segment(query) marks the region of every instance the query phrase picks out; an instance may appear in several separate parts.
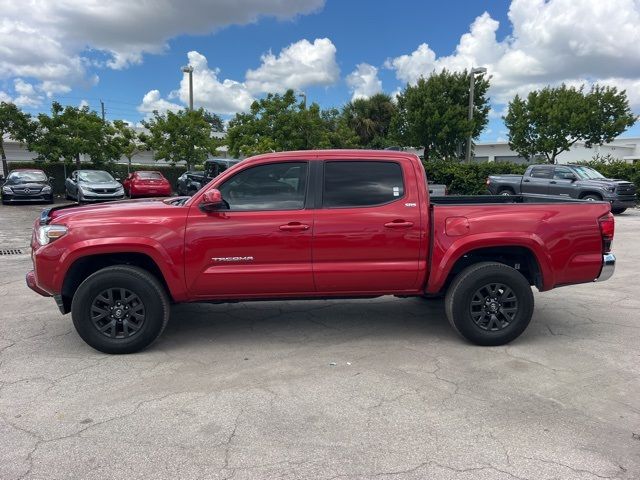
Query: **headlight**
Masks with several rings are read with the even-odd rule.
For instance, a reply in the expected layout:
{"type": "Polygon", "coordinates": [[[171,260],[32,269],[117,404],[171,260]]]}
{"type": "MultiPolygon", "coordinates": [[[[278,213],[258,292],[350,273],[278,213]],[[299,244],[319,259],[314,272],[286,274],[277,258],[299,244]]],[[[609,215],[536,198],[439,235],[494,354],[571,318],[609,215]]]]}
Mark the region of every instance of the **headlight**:
{"type": "Polygon", "coordinates": [[[124,190],[123,186],[121,185],[120,184],[117,188],[118,191],[124,190]]]}
{"type": "Polygon", "coordinates": [[[7,186],[3,186],[2,189],[3,193],[12,194],[13,192],[11,188],[12,187],[7,186]]]}
{"type": "Polygon", "coordinates": [[[614,192],[616,188],[615,186],[610,186],[607,188],[610,192],[614,192]]]}
{"type": "Polygon", "coordinates": [[[78,188],[80,189],[78,190],[83,191],[94,192],[94,189],[89,187],[83,186],[78,188]]]}
{"type": "Polygon", "coordinates": [[[50,186],[46,186],[42,189],[42,193],[46,194],[51,193],[52,189],[52,187],[50,186]]]}
{"type": "Polygon", "coordinates": [[[45,245],[61,237],[67,233],[67,227],[63,225],[46,225],[38,227],[37,235],[38,241],[40,245],[45,245]]]}

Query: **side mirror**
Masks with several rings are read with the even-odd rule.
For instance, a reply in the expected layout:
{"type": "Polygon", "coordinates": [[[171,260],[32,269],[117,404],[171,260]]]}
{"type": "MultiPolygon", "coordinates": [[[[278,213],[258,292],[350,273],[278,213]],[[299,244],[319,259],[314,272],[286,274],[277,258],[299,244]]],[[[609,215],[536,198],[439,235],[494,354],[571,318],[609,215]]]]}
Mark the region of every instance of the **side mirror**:
{"type": "Polygon", "coordinates": [[[114,178],[116,181],[120,181],[120,177],[119,176],[115,176],[114,178]]]}
{"type": "Polygon", "coordinates": [[[203,196],[202,201],[199,206],[200,209],[205,212],[211,212],[225,208],[225,201],[223,200],[221,192],[217,189],[212,189],[205,192],[203,196]]]}
{"type": "Polygon", "coordinates": [[[577,180],[577,176],[575,174],[571,173],[565,175],[565,179],[572,180],[570,181],[575,181],[577,180]]]}
{"type": "Polygon", "coordinates": [[[51,182],[55,180],[55,177],[48,177],[48,180],[51,182]]]}

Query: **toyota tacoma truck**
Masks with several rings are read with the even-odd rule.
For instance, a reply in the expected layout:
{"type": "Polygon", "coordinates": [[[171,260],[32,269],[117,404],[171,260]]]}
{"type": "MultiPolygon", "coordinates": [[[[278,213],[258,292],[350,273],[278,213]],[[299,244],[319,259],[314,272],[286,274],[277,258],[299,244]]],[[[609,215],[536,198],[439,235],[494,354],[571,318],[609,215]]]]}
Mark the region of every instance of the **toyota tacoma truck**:
{"type": "Polygon", "coordinates": [[[619,214],[636,205],[636,186],[632,183],[627,181],[607,178],[592,168],[582,165],[533,165],[529,166],[523,175],[501,175],[489,176],[486,183],[490,194],[510,195],[526,193],[561,196],[592,201],[606,201],[610,203],[613,214],[619,214]]]}
{"type": "Polygon", "coordinates": [[[502,345],[518,337],[531,321],[534,304],[532,286],[543,292],[560,286],[604,280],[612,276],[616,260],[611,251],[615,223],[608,202],[591,202],[535,195],[429,197],[424,169],[417,155],[397,151],[329,150],[273,153],[250,158],[228,169],[192,197],[124,201],[88,206],[66,205],[45,209],[35,223],[31,243],[34,269],[25,276],[28,286],[41,295],[53,297],[63,315],[70,312],[77,333],[92,347],[106,353],[133,353],[150,345],[165,329],[173,302],[226,302],[274,299],[360,298],[393,295],[400,297],[444,297],[446,315],[456,332],[477,345],[502,345]]]}

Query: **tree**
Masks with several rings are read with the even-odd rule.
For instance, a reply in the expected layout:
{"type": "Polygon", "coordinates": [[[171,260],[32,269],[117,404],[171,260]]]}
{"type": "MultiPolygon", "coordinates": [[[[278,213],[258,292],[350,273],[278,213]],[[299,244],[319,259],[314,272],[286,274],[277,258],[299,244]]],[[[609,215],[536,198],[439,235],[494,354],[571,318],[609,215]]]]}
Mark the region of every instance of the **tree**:
{"type": "Polygon", "coordinates": [[[247,156],[271,151],[300,150],[323,148],[344,148],[358,145],[354,132],[339,117],[339,111],[334,109],[323,111],[316,102],[307,107],[304,103],[298,103],[293,89],[282,94],[269,94],[264,98],[253,103],[248,113],[238,113],[229,123],[226,140],[230,153],[234,156],[247,156]]]}
{"type": "Polygon", "coordinates": [[[392,121],[397,115],[398,109],[396,104],[392,100],[391,96],[383,93],[378,93],[367,99],[363,98],[353,100],[343,107],[342,114],[348,126],[355,131],[358,136],[358,142],[360,146],[367,148],[383,148],[388,146],[392,143],[389,137],[392,121]]]}
{"type": "Polygon", "coordinates": [[[586,147],[603,144],[610,141],[635,123],[637,117],[632,114],[625,91],[619,91],[614,87],[602,87],[596,84],[587,93],[583,88],[568,87],[564,84],[559,87],[547,87],[541,90],[530,92],[525,100],[517,96],[509,103],[507,115],[503,118],[509,131],[508,137],[510,147],[520,155],[528,159],[540,154],[545,156],[549,163],[555,163],[558,155],[569,150],[577,141],[584,141],[586,147]]]}
{"type": "Polygon", "coordinates": [[[114,143],[109,140],[114,134],[114,128],[102,119],[95,111],[90,111],[87,106],[81,107],[63,106],[57,102],[53,102],[51,109],[51,116],[44,114],[39,114],[36,128],[33,135],[28,142],[28,149],[37,153],[40,160],[51,161],[58,161],[63,160],[70,163],[75,161],[77,169],[81,168],[80,160],[82,155],[87,155],[95,166],[119,159],[121,154],[114,143]]]}
{"type": "Polygon", "coordinates": [[[5,135],[21,143],[27,142],[32,130],[31,118],[30,115],[23,112],[14,104],[2,101],[0,104],[0,154],[2,161],[3,173],[5,177],[8,175],[8,166],[7,159],[4,147],[4,141],[5,135]]]}
{"type": "Polygon", "coordinates": [[[487,124],[489,109],[487,94],[489,80],[483,75],[476,76],[474,87],[474,106],[473,121],[468,121],[469,85],[469,72],[465,70],[460,72],[450,72],[444,69],[441,73],[433,74],[427,78],[420,78],[415,85],[408,85],[398,96],[398,115],[394,123],[395,134],[404,146],[423,147],[425,160],[435,157],[447,158],[456,156],[461,144],[465,142],[469,136],[476,138],[487,124]]]}
{"type": "Polygon", "coordinates": [[[205,113],[203,109],[197,110],[182,110],[175,112],[168,111],[165,115],[155,111],[152,119],[142,122],[150,133],[140,135],[140,139],[148,150],[154,150],[154,159],[159,160],[163,159],[174,165],[181,161],[185,161],[189,170],[194,165],[204,162],[210,154],[215,154],[216,149],[219,145],[217,140],[212,137],[212,127],[205,117],[205,113]]]}
{"type": "Polygon", "coordinates": [[[129,173],[133,156],[142,150],[143,146],[136,132],[125,122],[121,120],[113,121],[114,135],[110,143],[114,144],[122,156],[126,157],[128,161],[127,169],[129,173]]]}
{"type": "Polygon", "coordinates": [[[204,110],[204,117],[206,121],[210,124],[213,132],[224,132],[224,123],[221,117],[217,114],[204,110]]]}

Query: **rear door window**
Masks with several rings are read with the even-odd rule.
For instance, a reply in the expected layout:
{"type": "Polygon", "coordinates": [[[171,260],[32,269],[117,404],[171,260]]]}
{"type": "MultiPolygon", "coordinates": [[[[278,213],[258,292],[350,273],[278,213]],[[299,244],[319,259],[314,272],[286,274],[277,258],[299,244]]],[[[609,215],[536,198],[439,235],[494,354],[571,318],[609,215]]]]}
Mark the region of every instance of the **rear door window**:
{"type": "Polygon", "coordinates": [[[547,179],[551,179],[553,175],[553,166],[537,166],[532,168],[530,175],[531,177],[536,178],[547,179]]]}
{"type": "Polygon", "coordinates": [[[367,207],[385,204],[403,198],[405,190],[401,165],[391,161],[327,161],[324,165],[323,207],[328,208],[351,207],[367,207]]]}

